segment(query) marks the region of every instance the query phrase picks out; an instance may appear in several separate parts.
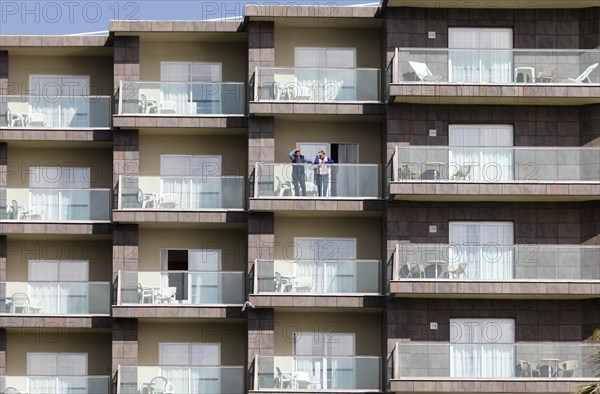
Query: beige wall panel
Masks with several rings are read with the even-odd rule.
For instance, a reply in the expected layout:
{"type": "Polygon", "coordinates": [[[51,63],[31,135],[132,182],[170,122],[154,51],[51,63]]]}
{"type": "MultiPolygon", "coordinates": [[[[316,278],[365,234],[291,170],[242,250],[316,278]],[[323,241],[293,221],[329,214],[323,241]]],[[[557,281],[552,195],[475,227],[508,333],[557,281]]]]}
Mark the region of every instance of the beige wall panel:
{"type": "Polygon", "coordinates": [[[275,259],[294,259],[294,237],[331,237],[356,238],[357,242],[357,259],[379,259],[380,255],[381,235],[380,218],[299,218],[275,217],[275,241],[274,255],[275,259]]]}
{"type": "MultiPolygon", "coordinates": [[[[15,83],[20,93],[25,93],[29,91],[29,75],[86,75],[90,77],[90,95],[112,95],[113,89],[113,57],[91,56],[73,56],[69,57],[61,56],[56,57],[44,56],[11,56],[9,64],[9,83],[15,83]]],[[[9,87],[9,93],[14,94],[13,89],[9,87]]]]}
{"type": "Polygon", "coordinates": [[[160,175],[160,158],[162,154],[191,155],[221,155],[222,164],[221,175],[244,175],[246,171],[247,140],[245,136],[236,135],[222,136],[184,136],[180,135],[168,136],[160,136],[140,135],[140,176],[156,176],[160,175]]]}
{"type": "Polygon", "coordinates": [[[91,330],[85,334],[77,332],[70,328],[55,329],[51,328],[45,328],[40,330],[12,331],[8,333],[7,346],[7,375],[19,376],[27,374],[27,352],[55,352],[88,353],[88,375],[110,375],[111,369],[111,333],[102,332],[91,330]]]}
{"type": "Polygon", "coordinates": [[[275,312],[275,326],[274,335],[276,356],[285,356],[293,354],[293,332],[322,332],[330,334],[341,333],[355,333],[355,349],[356,355],[365,356],[380,356],[381,342],[380,315],[376,314],[337,313],[332,314],[275,312]]]}
{"type": "Polygon", "coordinates": [[[191,343],[221,343],[221,365],[244,365],[246,344],[244,332],[244,325],[240,324],[203,323],[199,324],[185,323],[170,324],[148,323],[139,324],[138,338],[139,342],[139,365],[159,365],[159,343],[174,343],[178,342],[191,343]]]}
{"type": "MultiPolygon", "coordinates": [[[[276,135],[275,140],[275,162],[282,162],[286,163],[290,161],[288,154],[294,148],[298,142],[352,143],[358,143],[359,147],[359,163],[379,163],[381,142],[380,135],[380,123],[369,123],[325,122],[312,122],[290,121],[282,120],[275,118],[275,124],[276,135]]],[[[307,159],[313,160],[313,157],[307,159]]]]}
{"type": "Polygon", "coordinates": [[[87,242],[78,240],[76,241],[11,241],[8,246],[7,261],[7,281],[27,281],[28,275],[28,260],[43,260],[89,260],[89,281],[110,281],[112,270],[112,241],[91,241],[87,242]]]}
{"type": "Polygon", "coordinates": [[[90,167],[90,180],[91,188],[111,188],[113,163],[112,156],[112,150],[108,149],[71,149],[27,148],[9,148],[8,154],[9,162],[7,169],[7,183],[8,187],[29,187],[29,167],[52,167],[56,166],[69,167],[90,167]]]}
{"type": "Polygon", "coordinates": [[[186,230],[164,229],[140,229],[139,234],[139,271],[156,271],[160,270],[160,249],[211,249],[216,248],[221,249],[222,268],[226,271],[243,271],[244,267],[246,251],[245,250],[246,235],[244,231],[226,230],[186,230]]]}
{"type": "MultiPolygon", "coordinates": [[[[275,65],[278,67],[291,67],[295,65],[294,52],[294,47],[352,47],[356,48],[356,67],[379,68],[381,61],[381,32],[377,29],[330,28],[304,27],[275,27],[275,65]]],[[[331,27],[336,27],[334,22],[331,27]]]]}
{"type": "Polygon", "coordinates": [[[218,62],[222,63],[222,80],[225,82],[243,82],[246,74],[247,54],[247,44],[242,42],[147,42],[142,41],[140,44],[140,81],[160,81],[160,65],[161,61],[198,62],[218,62]]]}

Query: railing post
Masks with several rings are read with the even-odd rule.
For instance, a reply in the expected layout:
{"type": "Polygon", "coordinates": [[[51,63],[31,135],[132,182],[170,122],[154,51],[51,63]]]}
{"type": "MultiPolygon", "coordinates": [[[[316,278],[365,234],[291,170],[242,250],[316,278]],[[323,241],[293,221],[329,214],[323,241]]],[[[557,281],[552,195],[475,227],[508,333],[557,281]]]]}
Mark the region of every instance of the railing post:
{"type": "Polygon", "coordinates": [[[398,157],[399,155],[399,148],[396,144],[392,159],[392,181],[399,181],[399,179],[397,179],[398,175],[398,171],[399,161],[398,157]]]}
{"type": "Polygon", "coordinates": [[[254,267],[253,286],[254,294],[258,294],[258,272],[259,274],[258,267],[258,260],[259,259],[255,258],[254,263],[254,267]]]}
{"type": "Polygon", "coordinates": [[[117,188],[117,208],[118,210],[122,210],[122,197],[121,199],[122,193],[122,175],[119,175],[118,183],[117,188]]]}
{"type": "Polygon", "coordinates": [[[118,270],[117,283],[117,305],[121,305],[122,301],[121,292],[121,270],[118,270]]]}
{"type": "Polygon", "coordinates": [[[122,115],[123,104],[122,100],[123,94],[123,82],[121,79],[119,82],[119,86],[118,105],[118,115],[122,115]]]}
{"type": "Polygon", "coordinates": [[[255,66],[254,79],[254,101],[259,101],[258,98],[258,87],[260,80],[259,82],[258,66],[255,66]]]}
{"type": "Polygon", "coordinates": [[[258,195],[258,182],[259,174],[258,170],[259,166],[259,163],[255,163],[255,168],[254,175],[255,173],[254,180],[254,186],[253,184],[254,190],[254,198],[260,197],[258,195]]]}
{"type": "Polygon", "coordinates": [[[117,372],[116,387],[115,393],[118,394],[120,394],[121,378],[121,371],[120,373],[121,364],[119,364],[117,368],[117,372]]]}
{"type": "Polygon", "coordinates": [[[256,355],[254,360],[253,379],[253,390],[257,390],[259,389],[258,384],[258,371],[259,355],[256,355]]]}
{"type": "Polygon", "coordinates": [[[393,62],[392,83],[399,83],[399,51],[397,47],[396,46],[395,50],[393,62]]]}

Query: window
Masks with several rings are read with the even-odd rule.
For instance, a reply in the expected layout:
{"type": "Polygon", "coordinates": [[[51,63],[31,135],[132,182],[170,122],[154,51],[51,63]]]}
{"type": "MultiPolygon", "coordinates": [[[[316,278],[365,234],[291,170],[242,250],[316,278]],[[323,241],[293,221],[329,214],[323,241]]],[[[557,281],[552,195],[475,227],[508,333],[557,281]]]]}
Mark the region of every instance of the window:
{"type": "Polygon", "coordinates": [[[162,283],[162,288],[172,287],[176,287],[176,299],[194,304],[215,304],[222,303],[223,295],[223,291],[221,271],[221,250],[213,249],[193,249],[189,250],[173,249],[161,249],[161,271],[174,271],[163,274],[162,283]]]}
{"type": "Polygon", "coordinates": [[[295,279],[306,278],[310,283],[310,292],[319,293],[335,293],[340,292],[349,293],[356,292],[357,285],[356,270],[356,239],[350,238],[294,238],[295,254],[294,275],[295,279]]]}
{"type": "Polygon", "coordinates": [[[449,163],[452,171],[463,165],[472,165],[468,178],[474,181],[492,182],[509,181],[514,179],[513,125],[449,125],[449,163]]]}
{"type": "Polygon", "coordinates": [[[448,28],[449,50],[449,82],[464,82],[483,83],[487,82],[498,83],[508,83],[512,81],[513,55],[511,50],[513,45],[512,29],[482,28],[448,28]]]}
{"type": "Polygon", "coordinates": [[[306,86],[311,88],[316,97],[310,97],[318,101],[337,100],[356,100],[356,48],[299,47],[295,47],[295,62],[297,82],[300,86],[306,86]]]}
{"type": "Polygon", "coordinates": [[[30,99],[30,118],[36,122],[32,126],[53,127],[89,127],[90,123],[89,99],[82,97],[89,95],[90,80],[88,76],[50,75],[30,75],[29,82],[29,89],[32,95],[30,99]],[[37,118],[31,118],[34,113],[37,118]]]}
{"type": "Polygon", "coordinates": [[[221,156],[193,155],[161,155],[161,201],[166,193],[176,200],[177,207],[187,209],[221,208],[222,204],[221,156]]]}
{"type": "Polygon", "coordinates": [[[332,389],[350,389],[355,388],[356,369],[354,360],[355,350],[355,336],[351,333],[300,332],[295,332],[294,337],[294,345],[293,349],[295,363],[294,372],[304,372],[307,378],[306,382],[309,388],[332,389]]]}
{"type": "Polygon", "coordinates": [[[87,353],[27,353],[27,370],[29,389],[28,393],[35,394],[47,394],[64,393],[87,394],[87,353]]]}
{"type": "Polygon", "coordinates": [[[89,261],[51,260],[29,260],[28,265],[29,296],[37,301],[42,309],[40,313],[53,314],[82,314],[88,312],[88,279],[89,261]]]}
{"type": "Polygon", "coordinates": [[[221,63],[199,62],[161,62],[161,101],[169,100],[175,102],[175,113],[186,114],[210,114],[221,113],[221,74],[221,63]]]}
{"type": "Polygon", "coordinates": [[[31,167],[29,177],[30,197],[30,209],[43,219],[51,221],[66,220],[90,220],[91,216],[90,202],[90,168],[84,167],[31,167]]]}
{"type": "Polygon", "coordinates": [[[167,381],[174,385],[174,393],[216,393],[220,392],[221,379],[219,368],[209,368],[221,365],[220,354],[220,343],[159,343],[159,363],[161,366],[161,375],[167,379],[167,381]]]}
{"type": "Polygon", "coordinates": [[[467,266],[465,274],[468,279],[514,279],[514,259],[513,246],[514,242],[513,229],[513,223],[507,222],[451,222],[449,230],[450,252],[450,262],[455,263],[467,262],[467,266]]]}
{"type": "Polygon", "coordinates": [[[515,321],[511,319],[450,319],[450,370],[451,377],[468,378],[494,378],[513,377],[515,365],[515,321]]]}

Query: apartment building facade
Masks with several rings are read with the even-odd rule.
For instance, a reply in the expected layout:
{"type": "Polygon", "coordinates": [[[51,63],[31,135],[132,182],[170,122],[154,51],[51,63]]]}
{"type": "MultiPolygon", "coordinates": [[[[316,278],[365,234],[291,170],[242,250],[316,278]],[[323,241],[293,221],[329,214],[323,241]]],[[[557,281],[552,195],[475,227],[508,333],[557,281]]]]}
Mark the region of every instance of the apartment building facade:
{"type": "Polygon", "coordinates": [[[568,393],[596,377],[588,356],[596,349],[588,340],[600,322],[600,9],[595,1],[503,2],[448,2],[388,0],[380,6],[246,6],[243,21],[112,21],[108,36],[0,36],[0,393],[127,393],[366,392],[568,393]],[[317,164],[320,150],[335,163],[317,164]]]}

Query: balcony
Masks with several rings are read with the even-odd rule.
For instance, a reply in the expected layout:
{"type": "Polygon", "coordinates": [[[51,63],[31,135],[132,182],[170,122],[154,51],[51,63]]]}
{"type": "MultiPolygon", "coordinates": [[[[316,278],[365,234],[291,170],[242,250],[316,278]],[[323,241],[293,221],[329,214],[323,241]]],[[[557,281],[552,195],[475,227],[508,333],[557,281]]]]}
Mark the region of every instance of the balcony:
{"type": "Polygon", "coordinates": [[[173,116],[186,117],[209,116],[243,116],[245,112],[245,106],[244,83],[240,82],[141,82],[121,81],[118,94],[118,115],[133,116],[173,116]]]}
{"type": "Polygon", "coordinates": [[[475,344],[428,342],[402,342],[397,344],[388,358],[389,381],[392,392],[430,392],[432,386],[439,392],[460,392],[477,393],[489,391],[496,392],[545,392],[568,393],[573,392],[578,385],[596,378],[594,367],[587,362],[597,347],[589,344],[571,342],[531,343],[485,343],[475,344]]]}
{"type": "Polygon", "coordinates": [[[119,366],[117,377],[117,394],[175,393],[198,394],[206,393],[223,394],[244,394],[244,366],[214,366],[194,367],[172,366],[119,366]]]}
{"type": "Polygon", "coordinates": [[[584,298],[595,297],[600,290],[600,246],[572,245],[521,245],[503,246],[495,244],[482,245],[426,244],[403,243],[397,246],[388,264],[388,276],[390,280],[390,292],[399,296],[413,294],[427,294],[448,297],[477,297],[483,295],[501,295],[507,297],[530,297],[534,294],[536,298],[561,297],[584,298]]]}
{"type": "Polygon", "coordinates": [[[111,189],[59,189],[37,188],[9,188],[0,190],[0,221],[7,221],[24,223],[41,222],[59,222],[63,223],[92,222],[108,222],[111,218],[110,204],[111,194],[111,189]]]}
{"type": "Polygon", "coordinates": [[[596,147],[480,147],[450,146],[397,146],[392,159],[388,166],[388,179],[391,179],[390,192],[396,199],[406,200],[415,199],[463,200],[466,195],[475,200],[506,200],[517,196],[531,200],[581,201],[598,199],[600,194],[600,149],[596,147]]]}
{"type": "Polygon", "coordinates": [[[388,77],[390,81],[390,97],[395,97],[395,101],[422,103],[427,102],[476,103],[493,103],[550,104],[563,101],[573,104],[590,104],[596,102],[600,85],[600,49],[574,49],[570,50],[550,49],[492,49],[404,48],[397,48],[388,69],[388,77]]]}
{"type": "Polygon", "coordinates": [[[244,178],[240,176],[204,176],[192,177],[170,176],[166,177],[154,176],[141,176],[139,177],[121,177],[119,184],[119,210],[169,210],[186,211],[219,209],[217,210],[238,209],[244,209],[244,178]]]}
{"type": "Polygon", "coordinates": [[[120,271],[117,283],[117,305],[122,306],[211,306],[240,305],[244,303],[244,273],[229,271],[154,271],[120,271]]]}
{"type": "Polygon", "coordinates": [[[110,305],[111,287],[109,282],[41,282],[37,281],[23,282],[9,281],[11,282],[0,282],[0,314],[6,315],[59,316],[104,315],[110,315],[110,305]]]}
{"type": "Polygon", "coordinates": [[[27,128],[38,129],[99,129],[111,127],[111,97],[107,96],[51,96],[29,95],[10,95],[3,97],[0,103],[0,125],[3,127],[19,129],[27,128]]]}
{"type": "Polygon", "coordinates": [[[294,356],[257,356],[254,361],[254,369],[251,379],[251,390],[258,391],[286,391],[314,393],[323,391],[330,392],[378,392],[380,388],[380,358],[365,356],[329,357],[294,356]]]}
{"type": "Polygon", "coordinates": [[[336,295],[367,294],[376,295],[380,294],[380,260],[341,260],[337,259],[316,261],[302,260],[257,260],[251,273],[251,279],[255,290],[253,294],[286,295],[336,295]]]}
{"type": "Polygon", "coordinates": [[[40,392],[49,393],[98,394],[110,394],[110,376],[0,376],[0,389],[2,393],[35,393],[40,392]]]}

